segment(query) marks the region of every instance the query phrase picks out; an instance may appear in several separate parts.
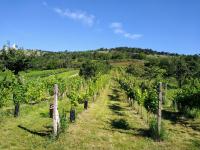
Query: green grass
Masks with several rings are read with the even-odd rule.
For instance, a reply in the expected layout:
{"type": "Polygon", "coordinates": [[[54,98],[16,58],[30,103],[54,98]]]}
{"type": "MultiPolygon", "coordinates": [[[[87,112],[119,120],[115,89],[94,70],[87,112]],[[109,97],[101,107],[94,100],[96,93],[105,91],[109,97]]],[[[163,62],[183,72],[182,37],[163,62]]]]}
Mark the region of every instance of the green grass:
{"type": "Polygon", "coordinates": [[[29,79],[31,79],[41,77],[41,78],[43,77],[47,77],[51,75],[55,75],[64,73],[68,72],[70,76],[70,72],[71,73],[77,72],[77,69],[76,71],[71,69],[60,68],[62,69],[47,70],[31,70],[27,72],[23,72],[19,73],[21,74],[28,78],[29,79]]]}
{"type": "MultiPolygon", "coordinates": [[[[1,128],[0,129],[1,134],[0,139],[0,149],[33,149],[38,148],[36,149],[41,149],[45,148],[46,145],[51,142],[52,124],[52,119],[49,118],[49,101],[46,101],[32,106],[28,105],[22,105],[21,109],[20,116],[19,118],[13,118],[12,115],[8,116],[4,116],[0,117],[1,120],[0,123],[1,128]]],[[[61,113],[64,107],[66,111],[67,109],[67,114],[69,114],[70,108],[70,103],[68,99],[62,99],[64,100],[59,100],[59,112],[61,113]]],[[[77,113],[79,113],[83,110],[83,106],[79,105],[77,108],[77,113]]],[[[66,116],[69,117],[69,115],[66,116]]]]}
{"type": "Polygon", "coordinates": [[[73,77],[78,75],[78,70],[69,70],[71,71],[64,72],[57,74],[57,77],[60,78],[67,79],[65,78],[73,77]]]}
{"type": "MultiPolygon", "coordinates": [[[[70,124],[66,132],[60,134],[59,138],[57,140],[53,140],[48,132],[51,132],[52,121],[48,116],[49,102],[44,102],[32,106],[28,105],[22,107],[21,115],[18,119],[11,116],[1,117],[0,128],[0,149],[38,149],[36,150],[45,149],[60,150],[67,149],[71,150],[76,149],[97,149],[116,150],[127,149],[162,150],[198,150],[200,143],[200,130],[191,127],[179,122],[176,122],[168,118],[163,119],[169,136],[164,142],[155,142],[149,135],[148,125],[134,109],[128,105],[125,99],[124,93],[120,91],[116,85],[113,85],[109,88],[105,88],[95,103],[89,103],[89,109],[83,112],[83,106],[79,105],[77,109],[78,117],[75,123],[70,124]]],[[[69,102],[66,98],[62,100],[59,100],[59,111],[60,113],[64,107],[69,115],[70,106],[69,102]]],[[[195,126],[199,127],[199,122],[195,122],[195,126]]],[[[194,122],[191,119],[189,123],[194,122]]]]}

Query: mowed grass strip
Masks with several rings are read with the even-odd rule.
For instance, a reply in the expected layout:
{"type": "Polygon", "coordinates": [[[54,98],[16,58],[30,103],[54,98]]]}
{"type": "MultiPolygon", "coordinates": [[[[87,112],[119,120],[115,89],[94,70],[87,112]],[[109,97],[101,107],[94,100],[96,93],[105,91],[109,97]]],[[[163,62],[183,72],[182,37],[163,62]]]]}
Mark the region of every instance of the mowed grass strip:
{"type": "Polygon", "coordinates": [[[137,112],[130,107],[128,105],[125,101],[125,96],[123,92],[121,92],[117,86],[113,86],[110,88],[105,90],[94,104],[90,105],[89,109],[81,114],[79,116],[75,124],[71,124],[67,132],[61,135],[58,140],[51,144],[46,148],[51,149],[86,149],[90,149],[121,150],[125,149],[158,150],[188,150],[186,149],[199,150],[199,142],[197,137],[193,137],[193,133],[187,132],[188,130],[176,124],[174,130],[172,130],[174,125],[164,120],[169,130],[169,138],[162,142],[156,142],[149,137],[148,125],[141,118],[137,113],[137,112]],[[177,134],[176,130],[179,132],[178,137],[175,135],[177,134]],[[184,132],[181,131],[184,130],[184,132]]]}
{"type": "MultiPolygon", "coordinates": [[[[200,146],[200,136],[199,132],[179,124],[175,124],[168,120],[164,120],[167,130],[169,134],[169,138],[162,142],[155,142],[149,137],[148,126],[141,118],[133,108],[129,107],[125,100],[125,95],[115,84],[102,92],[95,103],[89,103],[89,109],[79,114],[75,123],[70,124],[66,132],[62,133],[57,140],[54,140],[45,135],[49,132],[49,126],[51,128],[52,120],[48,118],[48,108],[49,104],[43,103],[33,106],[28,106],[31,108],[22,111],[21,117],[17,119],[10,117],[3,120],[0,124],[1,125],[0,132],[1,133],[0,140],[0,149],[34,149],[41,150],[45,149],[56,150],[68,150],[78,149],[82,150],[87,149],[87,150],[94,149],[117,150],[129,149],[156,150],[198,150],[200,146]]],[[[69,110],[70,108],[69,102],[65,101],[60,101],[60,111],[64,107],[69,110]]],[[[83,109],[81,105],[78,109],[79,113],[83,109]]]]}
{"type": "Polygon", "coordinates": [[[111,98],[111,95],[115,96],[112,89],[108,89],[103,92],[98,100],[94,104],[90,105],[90,109],[84,112],[85,113],[80,114],[75,124],[71,125],[66,133],[61,135],[57,141],[49,146],[48,149],[110,149],[131,149],[135,148],[144,149],[148,149],[149,145],[154,142],[146,136],[147,127],[143,124],[139,118],[134,118],[134,112],[128,106],[126,103],[120,100],[111,98]]]}

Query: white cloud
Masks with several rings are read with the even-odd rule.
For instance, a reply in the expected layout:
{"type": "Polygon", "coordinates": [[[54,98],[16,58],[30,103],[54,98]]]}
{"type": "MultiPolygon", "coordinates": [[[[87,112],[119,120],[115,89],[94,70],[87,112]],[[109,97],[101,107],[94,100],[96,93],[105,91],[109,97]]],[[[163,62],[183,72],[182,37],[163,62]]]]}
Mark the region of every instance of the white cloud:
{"type": "Polygon", "coordinates": [[[133,34],[128,32],[123,29],[123,27],[122,23],[118,22],[113,22],[112,24],[111,22],[110,28],[112,29],[115,34],[119,34],[125,37],[133,40],[141,38],[143,35],[141,34],[133,34]]]}
{"type": "Polygon", "coordinates": [[[88,12],[80,11],[73,11],[69,9],[63,10],[59,8],[54,8],[54,11],[61,16],[67,17],[67,18],[81,22],[84,24],[89,25],[87,26],[91,26],[93,25],[95,20],[95,16],[91,14],[86,13],[88,12]]]}

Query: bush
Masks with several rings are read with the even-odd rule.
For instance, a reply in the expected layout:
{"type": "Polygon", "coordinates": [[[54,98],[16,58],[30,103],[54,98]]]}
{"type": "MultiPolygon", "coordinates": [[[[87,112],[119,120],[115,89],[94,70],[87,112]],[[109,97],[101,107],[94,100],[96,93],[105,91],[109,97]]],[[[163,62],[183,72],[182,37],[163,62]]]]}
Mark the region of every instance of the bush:
{"type": "Polygon", "coordinates": [[[194,109],[196,109],[200,110],[200,88],[198,87],[187,87],[183,89],[178,92],[176,97],[175,100],[177,104],[178,108],[178,110],[184,113],[188,111],[190,111],[194,109]]]}
{"type": "Polygon", "coordinates": [[[155,114],[157,112],[158,104],[158,95],[156,90],[150,90],[149,89],[148,94],[145,98],[144,102],[144,106],[147,110],[147,111],[151,112],[155,114]]]}
{"type": "Polygon", "coordinates": [[[184,110],[184,115],[185,113],[186,117],[193,118],[200,118],[200,110],[198,109],[194,109],[196,108],[192,109],[188,109],[184,110]]]}
{"type": "Polygon", "coordinates": [[[80,69],[79,75],[84,77],[85,79],[89,79],[95,77],[96,77],[100,74],[104,74],[108,73],[111,68],[111,67],[108,63],[104,62],[96,62],[88,61],[84,63],[83,63],[80,69]]]}
{"type": "Polygon", "coordinates": [[[135,76],[140,76],[144,75],[145,71],[144,70],[144,65],[142,64],[133,64],[129,65],[126,69],[126,72],[131,74],[135,76]]]}
{"type": "Polygon", "coordinates": [[[0,72],[1,76],[0,74],[0,108],[4,106],[6,106],[6,105],[11,103],[13,99],[12,96],[13,98],[13,86],[16,81],[16,79],[14,75],[11,71],[7,70],[3,72],[0,72]]]}

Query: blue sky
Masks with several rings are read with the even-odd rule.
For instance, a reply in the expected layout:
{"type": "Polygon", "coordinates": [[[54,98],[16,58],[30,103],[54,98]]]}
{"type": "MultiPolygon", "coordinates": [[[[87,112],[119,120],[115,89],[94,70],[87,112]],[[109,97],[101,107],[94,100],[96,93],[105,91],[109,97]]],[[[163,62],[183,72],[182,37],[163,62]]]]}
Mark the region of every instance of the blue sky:
{"type": "Polygon", "coordinates": [[[38,49],[57,51],[58,50],[84,50],[101,48],[102,47],[107,48],[123,46],[146,48],[150,48],[155,50],[188,54],[200,53],[200,0],[45,0],[0,0],[0,47],[8,40],[12,43],[17,43],[20,47],[38,49]]]}

